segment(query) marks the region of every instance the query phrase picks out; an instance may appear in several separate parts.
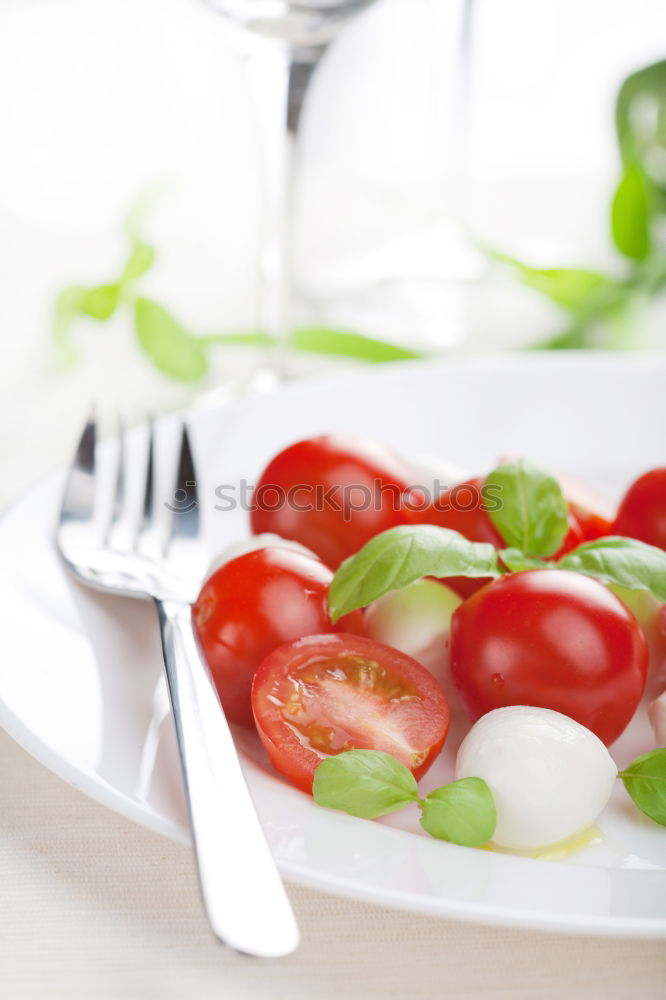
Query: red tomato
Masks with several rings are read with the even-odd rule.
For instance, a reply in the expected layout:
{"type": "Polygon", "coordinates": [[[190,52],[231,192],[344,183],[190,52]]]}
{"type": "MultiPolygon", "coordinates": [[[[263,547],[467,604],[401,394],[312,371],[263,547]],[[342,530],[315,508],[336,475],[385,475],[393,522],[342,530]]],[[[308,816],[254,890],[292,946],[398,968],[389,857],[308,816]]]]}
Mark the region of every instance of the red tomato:
{"type": "Polygon", "coordinates": [[[553,709],[571,717],[593,731],[608,745],[624,731],[638,705],[645,686],[648,656],[646,640],[635,617],[618,597],[597,581],[576,573],[558,570],[533,570],[502,577],[486,586],[462,604],[453,614],[451,632],[451,669],[455,685],[469,714],[475,720],[492,709],[509,705],[528,705],[553,709]]]}
{"type": "Polygon", "coordinates": [[[568,516],[569,522],[569,530],[563,541],[559,550],[548,558],[556,560],[562,557],[569,552],[576,548],[586,540],[583,530],[577,517],[573,512],[571,504],[569,504],[569,512],[568,516]]]}
{"type": "Polygon", "coordinates": [[[280,452],[269,464],[262,474],[254,494],[251,515],[251,528],[254,533],[271,532],[299,542],[313,551],[328,565],[334,568],[378,533],[409,520],[402,508],[403,495],[409,488],[413,474],[409,465],[381,445],[355,437],[332,435],[301,441],[280,452]]]}
{"type": "Polygon", "coordinates": [[[660,467],[647,472],[632,484],[621,502],[613,528],[613,534],[631,537],[666,550],[666,467],[660,467]]]}
{"type": "Polygon", "coordinates": [[[273,651],[262,663],[252,684],[252,705],[258,731],[274,767],[302,790],[311,792],[315,771],[322,758],[354,748],[375,749],[390,753],[403,762],[417,778],[424,774],[442,747],[449,726],[449,708],[442,689],[430,673],[411,657],[370,639],[344,634],[307,637],[287,644],[273,651]]]}
{"type": "Polygon", "coordinates": [[[612,530],[612,521],[601,513],[583,506],[577,502],[571,501],[569,503],[570,511],[576,519],[581,530],[582,534],[582,542],[592,541],[611,534],[612,530]]]}
{"type": "Polygon", "coordinates": [[[199,638],[226,714],[230,721],[252,726],[250,692],[253,675],[265,656],[286,641],[306,635],[337,630],[364,633],[361,612],[354,612],[332,627],[327,611],[326,598],[332,572],[317,559],[287,548],[268,547],[241,555],[220,567],[205,583],[194,606],[193,617],[199,638]]]}
{"type": "Polygon", "coordinates": [[[505,546],[502,537],[494,526],[487,512],[487,504],[482,492],[484,481],[480,476],[458,484],[446,490],[425,508],[411,511],[412,523],[433,524],[457,531],[471,541],[491,543],[498,548],[505,546]]]}

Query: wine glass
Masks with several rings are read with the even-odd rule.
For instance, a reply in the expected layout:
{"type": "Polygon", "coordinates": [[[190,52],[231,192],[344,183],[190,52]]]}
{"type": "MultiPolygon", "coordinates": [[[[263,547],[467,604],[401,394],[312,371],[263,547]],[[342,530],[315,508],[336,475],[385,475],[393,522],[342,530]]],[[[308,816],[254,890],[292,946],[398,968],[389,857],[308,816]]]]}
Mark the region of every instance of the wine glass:
{"type": "Polygon", "coordinates": [[[248,80],[261,132],[264,199],[260,268],[259,317],[261,328],[275,343],[273,381],[285,375],[285,353],[292,330],[294,198],[299,130],[303,105],[314,72],[326,50],[350,20],[372,4],[374,0],[221,0],[206,0],[209,6],[223,14],[232,28],[236,44],[245,57],[248,80]]]}

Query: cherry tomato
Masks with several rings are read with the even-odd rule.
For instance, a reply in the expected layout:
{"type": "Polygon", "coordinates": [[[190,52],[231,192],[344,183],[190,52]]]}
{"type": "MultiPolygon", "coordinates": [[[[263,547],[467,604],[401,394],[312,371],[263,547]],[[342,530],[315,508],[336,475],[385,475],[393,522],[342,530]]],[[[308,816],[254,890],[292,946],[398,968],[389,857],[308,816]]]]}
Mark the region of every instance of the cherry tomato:
{"type": "Polygon", "coordinates": [[[449,709],[444,693],[430,672],[410,657],[378,642],[348,634],[306,637],[279,647],[264,660],[255,676],[252,688],[252,705],[258,732],[275,768],[301,789],[311,793],[315,771],[322,758],[354,748],[375,749],[390,753],[403,762],[417,778],[424,774],[442,747],[449,726],[449,709]]]}
{"type": "Polygon", "coordinates": [[[617,596],[597,581],[573,572],[557,570],[533,570],[502,577],[484,587],[460,606],[453,615],[451,633],[451,671],[462,701],[473,720],[493,709],[509,705],[527,705],[557,710],[593,730],[608,745],[623,732],[636,710],[645,686],[648,657],[646,640],[636,618],[617,596]]]}
{"type": "Polygon", "coordinates": [[[613,528],[613,534],[627,536],[666,550],[666,466],[649,471],[636,480],[630,487],[621,502],[613,528]]]}
{"type": "Polygon", "coordinates": [[[226,714],[230,721],[252,726],[250,692],[253,675],[265,656],[286,641],[306,635],[337,630],[364,633],[362,614],[355,611],[333,627],[327,612],[326,597],[332,572],[317,559],[284,547],[269,547],[246,553],[224,564],[206,581],[194,606],[193,617],[200,641],[226,714]]]}
{"type": "Polygon", "coordinates": [[[482,492],[484,484],[483,478],[477,477],[458,484],[444,491],[423,509],[417,508],[411,511],[412,523],[433,524],[457,531],[471,541],[491,543],[498,548],[505,546],[502,538],[490,519],[488,512],[488,504],[482,492]]]}
{"type": "Polygon", "coordinates": [[[575,518],[580,528],[582,535],[582,542],[592,541],[611,534],[612,530],[612,521],[603,514],[571,500],[569,503],[571,513],[575,518]]]}
{"type": "Polygon", "coordinates": [[[328,565],[334,568],[378,533],[409,520],[402,508],[403,495],[410,487],[412,474],[410,466],[383,446],[357,437],[333,435],[318,437],[296,443],[278,454],[263,471],[254,494],[251,524],[253,533],[271,532],[299,542],[316,553],[328,565]]]}
{"type": "Polygon", "coordinates": [[[556,560],[562,557],[567,553],[571,551],[587,540],[578,518],[573,511],[570,504],[568,516],[569,522],[569,530],[557,552],[548,558],[556,560]]]}

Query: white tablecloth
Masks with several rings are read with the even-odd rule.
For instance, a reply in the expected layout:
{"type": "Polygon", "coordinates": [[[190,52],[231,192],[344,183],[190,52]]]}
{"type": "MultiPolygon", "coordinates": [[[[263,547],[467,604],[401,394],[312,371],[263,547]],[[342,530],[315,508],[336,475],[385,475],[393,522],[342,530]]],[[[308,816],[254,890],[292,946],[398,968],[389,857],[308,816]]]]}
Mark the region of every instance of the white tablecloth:
{"type": "Polygon", "coordinates": [[[628,1000],[664,997],[666,949],[662,943],[557,936],[454,923],[373,907],[294,886],[288,887],[304,937],[298,953],[280,962],[260,962],[230,954],[212,940],[200,908],[190,850],[142,829],[97,805],[48,772],[4,735],[0,737],[0,871],[3,901],[0,910],[0,994],[4,1000],[221,1000],[306,1000],[344,997],[350,1000],[469,998],[628,1000]]]}

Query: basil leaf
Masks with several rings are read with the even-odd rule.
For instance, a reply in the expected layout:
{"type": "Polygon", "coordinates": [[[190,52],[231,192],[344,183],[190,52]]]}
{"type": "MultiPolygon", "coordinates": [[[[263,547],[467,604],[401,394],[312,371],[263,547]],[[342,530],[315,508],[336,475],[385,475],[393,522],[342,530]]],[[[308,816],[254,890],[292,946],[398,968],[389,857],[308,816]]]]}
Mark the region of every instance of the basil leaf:
{"type": "Polygon", "coordinates": [[[426,354],[356,333],[337,331],[325,328],[302,328],[294,331],[290,338],[291,346],[299,351],[354,358],[376,363],[423,358],[426,354]]]}
{"type": "Polygon", "coordinates": [[[525,461],[521,460],[498,467],[486,478],[485,487],[492,486],[502,503],[497,510],[488,511],[489,516],[508,546],[518,548],[526,555],[549,556],[559,549],[569,529],[567,505],[559,485],[553,476],[525,461]]]}
{"type": "Polygon", "coordinates": [[[641,811],[660,825],[666,826],[666,749],[658,749],[638,757],[626,768],[619,775],[628,793],[641,811]]]}
{"type": "Polygon", "coordinates": [[[616,536],[608,536],[579,546],[559,560],[556,566],[560,569],[569,569],[595,578],[606,584],[622,586],[632,590],[642,590],[649,591],[662,602],[666,602],[666,551],[633,539],[616,536]]]}
{"type": "Polygon", "coordinates": [[[52,328],[52,337],[54,346],[61,364],[67,366],[74,364],[78,359],[78,354],[71,340],[71,329],[74,319],[80,315],[81,303],[86,291],[82,286],[74,285],[63,288],[58,294],[55,301],[52,328]]]}
{"type": "Polygon", "coordinates": [[[496,825],[496,809],[490,789],[483,779],[476,777],[468,777],[438,788],[427,796],[422,805],[421,825],[431,836],[457,844],[472,847],[480,847],[492,838],[496,825]]]}
{"type": "Polygon", "coordinates": [[[384,532],[372,539],[357,553],[343,562],[329,585],[328,600],[329,612],[334,623],[342,616],[355,609],[366,606],[387,592],[401,588],[425,576],[444,577],[452,576],[483,577],[496,577],[500,575],[496,550],[491,544],[470,542],[457,532],[433,525],[397,526],[384,532]]]}
{"type": "Polygon", "coordinates": [[[627,166],[615,192],[611,207],[611,225],[613,239],[618,250],[627,257],[641,261],[647,257],[650,249],[650,239],[649,224],[650,218],[649,183],[639,164],[635,162],[627,166]]]}
{"type": "Polygon", "coordinates": [[[609,279],[599,272],[582,268],[536,268],[523,263],[514,257],[499,253],[493,253],[494,258],[512,267],[523,284],[543,294],[556,304],[570,310],[577,310],[586,303],[592,294],[608,283],[609,279]]]}
{"type": "Polygon", "coordinates": [[[189,334],[175,318],[165,309],[154,301],[144,298],[138,298],[135,307],[135,328],[138,342],[141,348],[156,366],[166,374],[184,381],[194,381],[202,377],[207,369],[207,361],[204,349],[197,338],[189,334]]]}
{"type": "Polygon", "coordinates": [[[540,558],[527,556],[519,549],[515,548],[506,548],[499,551],[499,557],[502,563],[512,572],[519,572],[536,568],[548,568],[551,564],[540,558]]]}
{"type": "Polygon", "coordinates": [[[406,766],[391,755],[380,751],[363,749],[354,749],[323,759],[316,769],[313,786],[313,797],[319,805],[343,811],[358,817],[372,819],[393,812],[418,799],[418,790],[415,778],[406,766]]]}
{"type": "Polygon", "coordinates": [[[615,113],[616,132],[624,165],[638,159],[650,175],[650,164],[658,164],[660,155],[666,143],[666,61],[661,61],[643,68],[627,77],[622,84],[617,97],[615,113]]]}
{"type": "Polygon", "coordinates": [[[120,288],[118,284],[103,284],[86,290],[83,294],[80,301],[80,312],[89,317],[101,321],[109,319],[114,313],[118,305],[120,288]]]}
{"type": "Polygon", "coordinates": [[[155,249],[138,238],[134,236],[133,241],[132,250],[124,269],[120,281],[122,283],[134,280],[146,273],[154,264],[156,254],[155,249]]]}

